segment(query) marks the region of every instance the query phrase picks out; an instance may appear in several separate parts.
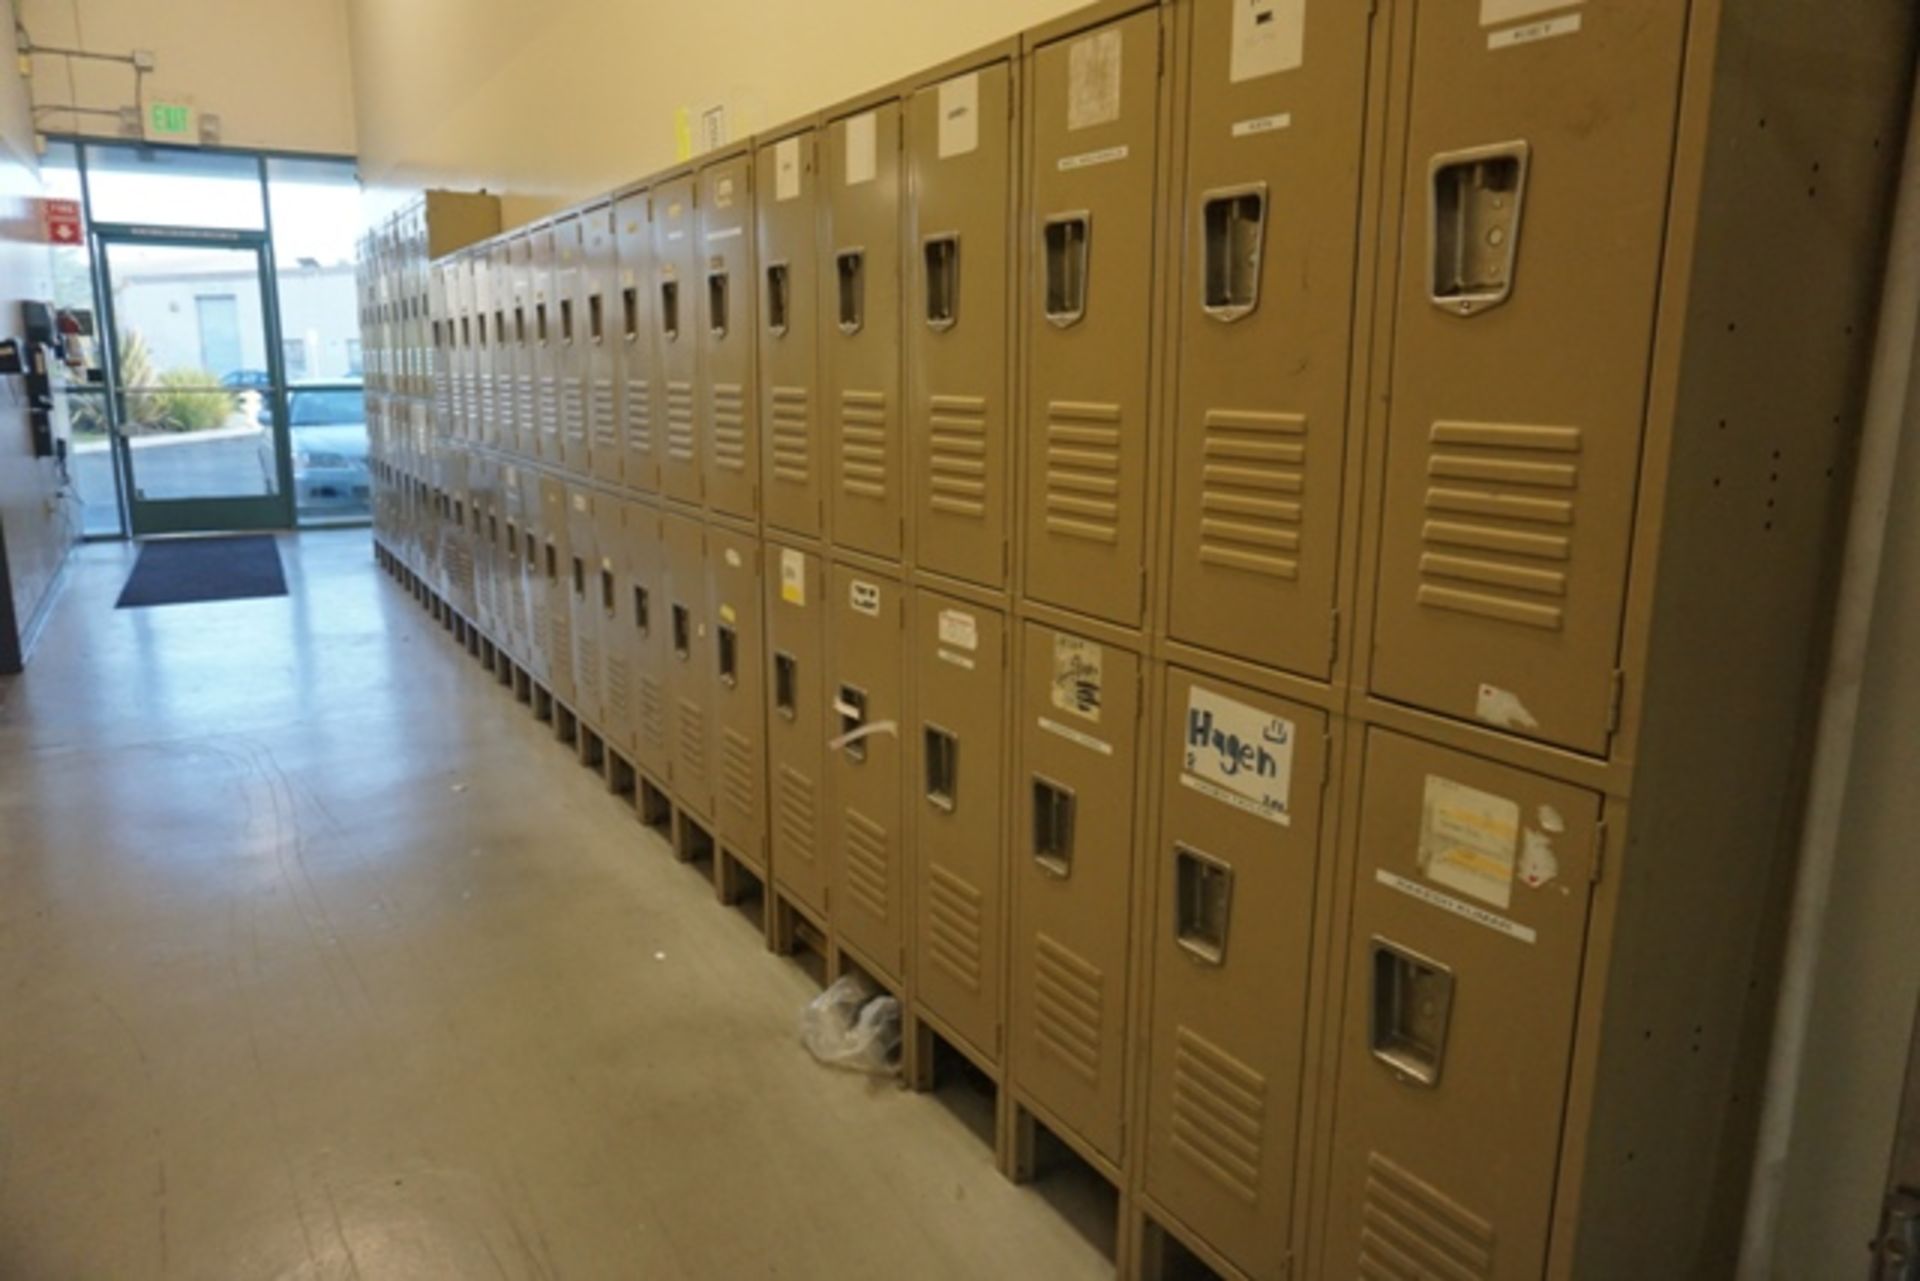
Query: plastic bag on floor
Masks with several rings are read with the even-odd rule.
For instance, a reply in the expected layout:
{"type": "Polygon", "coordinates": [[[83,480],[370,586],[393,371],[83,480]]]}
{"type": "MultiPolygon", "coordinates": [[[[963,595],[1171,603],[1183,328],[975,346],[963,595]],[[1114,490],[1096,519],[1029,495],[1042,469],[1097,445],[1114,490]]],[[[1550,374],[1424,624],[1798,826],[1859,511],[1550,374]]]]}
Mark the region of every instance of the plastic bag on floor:
{"type": "Polygon", "coordinates": [[[877,1075],[896,1074],[902,1036],[899,1003],[894,997],[877,992],[861,978],[851,974],[840,977],[805,1006],[801,1022],[801,1040],[812,1055],[826,1065],[877,1075]]]}

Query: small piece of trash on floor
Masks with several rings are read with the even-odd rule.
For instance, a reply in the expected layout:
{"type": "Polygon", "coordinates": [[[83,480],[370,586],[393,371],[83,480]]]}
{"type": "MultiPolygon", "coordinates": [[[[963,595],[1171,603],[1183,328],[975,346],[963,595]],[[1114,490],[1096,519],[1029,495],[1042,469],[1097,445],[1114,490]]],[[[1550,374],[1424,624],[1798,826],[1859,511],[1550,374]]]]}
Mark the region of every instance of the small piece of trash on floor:
{"type": "Polygon", "coordinates": [[[467,785],[464,782],[451,784],[450,790],[455,793],[464,793],[467,789],[467,785]]]}
{"type": "Polygon", "coordinates": [[[654,959],[657,961],[664,961],[666,958],[666,953],[662,951],[658,951],[654,953],[654,959]]]}

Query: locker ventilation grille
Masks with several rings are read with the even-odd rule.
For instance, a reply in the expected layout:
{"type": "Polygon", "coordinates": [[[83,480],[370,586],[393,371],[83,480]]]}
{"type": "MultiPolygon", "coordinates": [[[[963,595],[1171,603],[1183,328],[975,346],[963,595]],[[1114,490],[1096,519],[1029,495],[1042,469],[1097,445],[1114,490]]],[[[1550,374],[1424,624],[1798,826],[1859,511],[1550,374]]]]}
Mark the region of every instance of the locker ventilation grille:
{"type": "Polygon", "coordinates": [[[1262,1170],[1261,1162],[1266,1100],[1266,1078],[1187,1027],[1179,1028],[1173,1069],[1170,1147],[1238,1199],[1249,1205],[1256,1203],[1262,1170]]]}
{"type": "Polygon", "coordinates": [[[680,699],[676,707],[677,733],[680,758],[695,778],[707,778],[707,730],[703,708],[696,701],[680,699]]]}
{"type": "Polygon", "coordinates": [[[669,380],[666,384],[666,454],[669,459],[679,462],[690,462],[694,459],[693,390],[690,382],[669,380]]]}
{"type": "Polygon", "coordinates": [[[988,483],[987,402],[978,396],[933,395],[930,400],[928,455],[929,506],[935,511],[977,520],[986,516],[988,483]]]}
{"type": "Polygon", "coordinates": [[[623,726],[628,723],[631,713],[631,690],[628,664],[624,655],[617,648],[609,651],[606,663],[606,710],[608,722],[615,726],[623,726]]]}
{"type": "Polygon", "coordinates": [[[814,784],[810,778],[786,764],[780,764],[778,775],[779,832],[783,842],[778,852],[780,858],[797,857],[811,864],[815,862],[816,817],[814,784]]]}
{"type": "Polygon", "coordinates": [[[573,684],[573,652],[570,621],[563,610],[551,613],[549,630],[551,675],[556,684],[573,684]]]}
{"type": "Polygon", "coordinates": [[[968,992],[977,994],[981,988],[982,930],[982,896],[978,890],[948,869],[936,864],[929,868],[927,906],[929,918],[928,958],[968,992]]]}
{"type": "Polygon", "coordinates": [[[771,395],[770,422],[773,479],[779,482],[807,485],[810,479],[809,436],[809,393],[805,386],[774,386],[771,395]]]}
{"type": "Polygon", "coordinates": [[[541,431],[550,434],[556,429],[556,381],[550,376],[541,376],[538,381],[538,399],[539,403],[537,425],[541,431]]]}
{"type": "Polygon", "coordinates": [[[1437,421],[1430,431],[1418,601],[1421,605],[1547,630],[1563,629],[1581,444],[1580,428],[1437,421]]]}
{"type": "Polygon", "coordinates": [[[1097,1084],[1099,1078],[1101,1033],[1104,1019],[1104,978],[1101,971],[1043,932],[1035,939],[1034,1032],[1039,1048],[1057,1058],[1089,1084],[1097,1084]]]}
{"type": "Polygon", "coordinates": [[[756,785],[759,774],[752,743],[745,735],[729,728],[723,730],[722,752],[723,799],[733,815],[750,824],[757,814],[756,785]]]}
{"type": "Polygon", "coordinates": [[[629,450],[648,455],[654,450],[649,384],[646,379],[631,379],[626,382],[625,397],[625,423],[629,450]]]}
{"type": "Polygon", "coordinates": [[[1494,1234],[1491,1226],[1377,1152],[1369,1153],[1367,1182],[1364,1195],[1358,1274],[1369,1281],[1425,1281],[1429,1278],[1445,1278],[1449,1281],[1485,1281],[1493,1276],[1494,1234]]]}
{"type": "Polygon", "coordinates": [[[711,390],[711,414],[713,445],[713,460],[716,465],[730,472],[744,473],[748,462],[743,390],[739,383],[716,383],[711,390]]]}
{"type": "Polygon", "coordinates": [[[888,465],[886,427],[886,398],[882,392],[851,390],[843,391],[841,398],[841,427],[840,470],[842,492],[852,495],[878,500],[886,499],[888,465]]]}
{"type": "Polygon", "coordinates": [[[522,430],[530,431],[535,428],[535,397],[533,381],[530,375],[520,375],[517,381],[518,406],[517,414],[522,430]]]}
{"type": "Polygon", "coordinates": [[[1297,579],[1306,455],[1306,419],[1298,415],[1215,409],[1204,414],[1202,449],[1199,557],[1206,564],[1288,580],[1297,579]]]}
{"type": "Polygon", "coordinates": [[[614,384],[608,379],[595,379],[592,386],[591,417],[591,427],[593,443],[598,448],[608,448],[618,445],[618,425],[614,405],[614,384]]]}
{"type": "Polygon", "coordinates": [[[1118,405],[1052,401],[1048,408],[1045,484],[1045,525],[1051,534],[1113,544],[1118,544],[1121,476],[1121,411],[1118,405]]]}
{"type": "Polygon", "coordinates": [[[666,750],[667,734],[664,692],[660,680],[643,672],[639,680],[640,701],[639,726],[643,745],[658,754],[666,750]]]}
{"type": "Polygon", "coordinates": [[[576,649],[576,682],[583,701],[592,701],[598,692],[600,683],[600,651],[597,637],[591,629],[583,629],[577,634],[576,649]]]}
{"type": "Polygon", "coordinates": [[[886,829],[850,806],[844,813],[844,865],[849,899],[879,920],[889,920],[889,881],[890,859],[889,844],[886,829]]]}

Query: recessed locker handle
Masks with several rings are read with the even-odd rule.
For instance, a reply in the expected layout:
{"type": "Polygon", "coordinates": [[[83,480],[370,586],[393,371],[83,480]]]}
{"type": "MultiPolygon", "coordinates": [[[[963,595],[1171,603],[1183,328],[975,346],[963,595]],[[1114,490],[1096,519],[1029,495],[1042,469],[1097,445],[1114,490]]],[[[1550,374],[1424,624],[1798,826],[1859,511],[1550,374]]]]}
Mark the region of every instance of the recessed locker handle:
{"type": "MultiPolygon", "coordinates": [[[[604,333],[604,307],[602,294],[595,292],[588,296],[588,324],[590,341],[597,345],[603,343],[604,333]]],[[[482,336],[484,342],[484,329],[482,336]]]]}
{"type": "Polygon", "coordinates": [[[734,627],[721,623],[716,629],[716,653],[718,678],[722,684],[730,688],[737,686],[738,680],[737,662],[738,658],[737,633],[734,627]]]}
{"type": "Polygon", "coordinates": [[[793,720],[797,717],[798,665],[796,656],[787,651],[777,651],[774,656],[774,686],[776,710],[784,719],[793,720]]]}
{"type": "Polygon", "coordinates": [[[708,272],[708,321],[710,332],[716,338],[724,337],[728,331],[729,321],[729,273],[723,269],[708,272]]]}
{"type": "Polygon", "coordinates": [[[1205,964],[1219,966],[1224,962],[1231,912],[1234,876],[1232,866],[1219,859],[1183,844],[1176,844],[1174,852],[1176,865],[1175,926],[1176,942],[1188,955],[1205,964]]]}
{"type": "Polygon", "coordinates": [[[679,294],[678,281],[674,279],[664,279],[660,284],[661,302],[660,316],[662,333],[670,341],[677,340],[679,329],[679,294]]]}
{"type": "Polygon", "coordinates": [[[1056,327],[1068,327],[1082,319],[1086,309],[1089,263],[1090,213],[1082,211],[1055,215],[1046,219],[1042,228],[1045,281],[1043,306],[1046,320],[1056,327]]]}
{"type": "Polygon", "coordinates": [[[650,593],[646,587],[638,584],[633,586],[635,627],[644,635],[650,632],[650,593]]]}
{"type": "Polygon", "coordinates": [[[925,790],[927,800],[935,808],[951,815],[957,808],[958,735],[928,721],[923,727],[925,790]]]}
{"type": "Polygon", "coordinates": [[[923,281],[926,325],[937,332],[952,329],[957,320],[958,260],[960,246],[958,234],[949,232],[927,237],[923,244],[923,281]]]}
{"type": "Polygon", "coordinates": [[[1203,196],[1202,234],[1204,243],[1203,310],[1209,317],[1228,323],[1251,313],[1257,306],[1267,204],[1266,184],[1253,185],[1209,192],[1203,196]]]}
{"type": "Polygon", "coordinates": [[[603,564],[600,573],[601,601],[604,614],[610,618],[616,614],[616,593],[615,576],[612,570],[603,564]]]}
{"type": "Polygon", "coordinates": [[[1032,779],[1033,813],[1033,856],[1042,873],[1064,880],[1071,875],[1073,857],[1075,794],[1072,789],[1036,773],[1032,779]]]}
{"type": "Polygon", "coordinates": [[[1524,140],[1437,154],[1430,161],[1429,235],[1431,263],[1431,303],[1455,315],[1470,316],[1503,303],[1511,293],[1530,147],[1524,140]]]}
{"type": "Polygon", "coordinates": [[[571,558],[572,572],[572,584],[574,595],[584,601],[585,589],[584,560],[577,556],[571,558]]]}
{"type": "Polygon", "coordinates": [[[1437,1085],[1441,1074],[1454,985],[1453,972],[1442,964],[1376,935],[1370,940],[1372,993],[1370,1017],[1370,1048],[1373,1056],[1407,1083],[1431,1088],[1437,1085]]]}
{"type": "Polygon", "coordinates": [[[638,290],[633,286],[625,286],[621,291],[622,307],[623,336],[626,341],[635,341],[639,335],[638,290]]]}
{"type": "Polygon", "coordinates": [[[866,724],[868,701],[867,691],[857,686],[842,684],[834,703],[834,710],[839,719],[841,731],[839,738],[844,755],[850,761],[863,762],[867,755],[865,737],[854,734],[866,724]]]}
{"type": "Polygon", "coordinates": [[[683,662],[691,657],[691,628],[690,611],[688,607],[676,602],[671,605],[671,619],[673,648],[676,655],[683,662]]]}
{"type": "Polygon", "coordinates": [[[790,296],[790,283],[789,264],[784,261],[768,263],[766,267],[766,310],[768,331],[778,337],[787,333],[790,296]]]}
{"type": "Polygon", "coordinates": [[[843,334],[852,335],[862,329],[864,313],[864,250],[856,247],[839,250],[836,254],[836,266],[838,297],[838,327],[843,334]]]}

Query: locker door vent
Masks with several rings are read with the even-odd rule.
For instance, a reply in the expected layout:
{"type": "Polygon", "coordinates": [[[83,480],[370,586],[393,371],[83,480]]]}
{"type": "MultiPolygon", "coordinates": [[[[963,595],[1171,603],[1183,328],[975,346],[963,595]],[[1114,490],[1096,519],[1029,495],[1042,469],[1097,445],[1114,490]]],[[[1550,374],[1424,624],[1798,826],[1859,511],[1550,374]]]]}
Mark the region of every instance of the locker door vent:
{"type": "Polygon", "coordinates": [[[669,459],[684,463],[691,462],[695,455],[695,436],[693,419],[694,393],[692,382],[682,380],[668,380],[666,384],[666,452],[669,459]]]}
{"type": "Polygon", "coordinates": [[[944,866],[931,864],[928,877],[928,959],[969,993],[979,993],[982,984],[983,900],[979,890],[944,866]]]}
{"type": "Polygon", "coordinates": [[[717,466],[731,472],[744,473],[747,467],[746,428],[744,390],[740,383],[715,383],[711,390],[711,409],[713,461],[717,466]]]}
{"type": "Polygon", "coordinates": [[[683,699],[678,701],[677,726],[680,756],[697,777],[707,777],[708,737],[704,709],[696,701],[683,699]]]}
{"type": "Polygon", "coordinates": [[[646,378],[631,378],[626,382],[625,409],[625,425],[629,448],[639,453],[650,453],[653,449],[652,426],[649,383],[646,378]]]}
{"type": "Polygon", "coordinates": [[[811,864],[816,858],[816,786],[811,778],[783,762],[778,769],[778,829],[784,843],[780,849],[780,857],[797,857],[811,864]]]}
{"type": "Polygon", "coordinates": [[[1236,1198],[1251,1207],[1256,1202],[1261,1179],[1267,1078],[1184,1025],[1178,1031],[1174,1062],[1169,1147],[1236,1198]]]}
{"type": "Polygon", "coordinates": [[[987,399],[977,396],[936,394],[930,397],[927,472],[930,507],[936,511],[977,521],[986,515],[988,490],[987,399]]]}
{"type": "Polygon", "coordinates": [[[640,703],[639,727],[642,741],[658,751],[665,751],[668,740],[665,693],[660,677],[643,671],[639,679],[640,703]]]}
{"type": "Polygon", "coordinates": [[[1453,1281],[1490,1281],[1494,1274],[1494,1233],[1491,1225],[1376,1151],[1369,1154],[1367,1179],[1364,1193],[1358,1274],[1368,1278],[1445,1277],[1453,1281]]]}
{"type": "Polygon", "coordinates": [[[805,386],[777,386],[772,387],[769,420],[773,476],[775,480],[804,486],[808,483],[810,472],[809,441],[809,392],[805,386]]]}
{"type": "Polygon", "coordinates": [[[1038,1049],[1055,1058],[1093,1087],[1100,1079],[1100,1046],[1104,1020],[1104,974],[1077,954],[1042,931],[1035,940],[1033,1030],[1038,1049]]]}
{"type": "Polygon", "coordinates": [[[890,843],[886,829],[852,807],[845,809],[843,830],[846,883],[849,899],[877,919],[886,920],[890,917],[889,902],[890,843]]]}
{"type": "Polygon", "coordinates": [[[1049,403],[1046,433],[1045,524],[1050,534],[1110,544],[1118,544],[1121,491],[1121,408],[1116,404],[1055,401],[1049,403]]]}
{"type": "Polygon", "coordinates": [[[730,728],[723,731],[721,770],[722,778],[722,800],[729,810],[741,820],[751,822],[757,811],[756,783],[759,775],[751,741],[744,735],[730,728]]]}
{"type": "Polygon", "coordinates": [[[859,497],[883,501],[887,494],[887,402],[883,392],[847,388],[841,395],[841,448],[840,467],[842,492],[859,497]]]}
{"type": "Polygon", "coordinates": [[[1211,408],[1203,418],[1199,559],[1206,564],[1292,582],[1298,577],[1306,456],[1306,419],[1300,415],[1211,408]]]}

